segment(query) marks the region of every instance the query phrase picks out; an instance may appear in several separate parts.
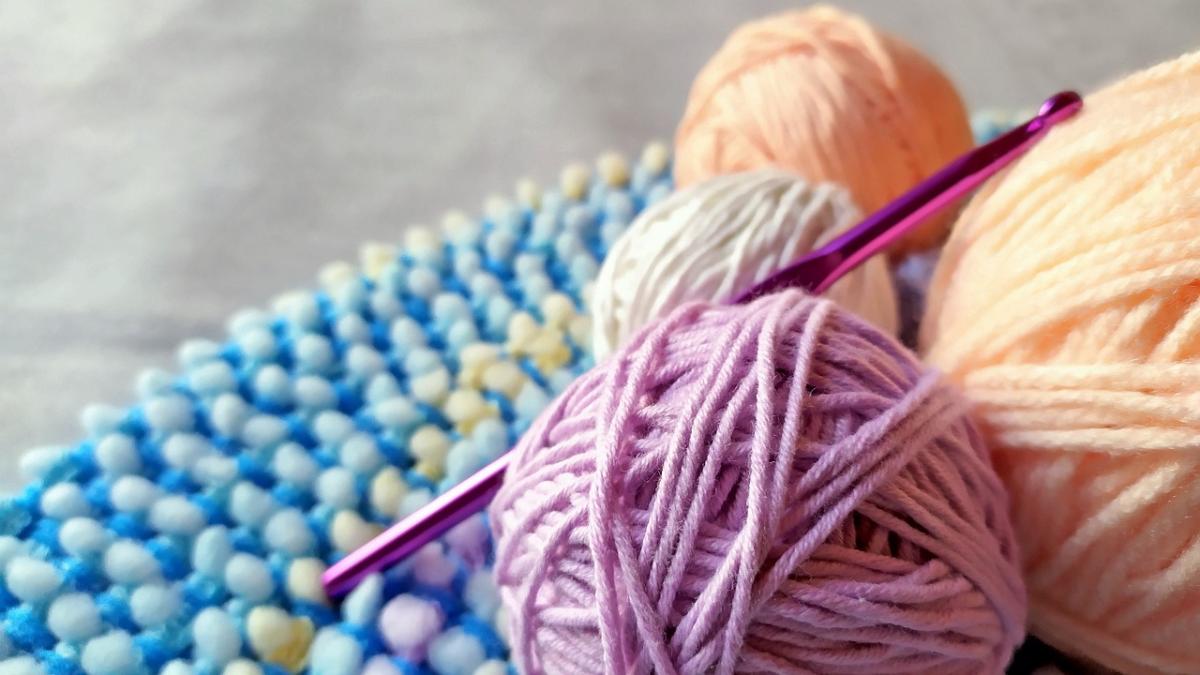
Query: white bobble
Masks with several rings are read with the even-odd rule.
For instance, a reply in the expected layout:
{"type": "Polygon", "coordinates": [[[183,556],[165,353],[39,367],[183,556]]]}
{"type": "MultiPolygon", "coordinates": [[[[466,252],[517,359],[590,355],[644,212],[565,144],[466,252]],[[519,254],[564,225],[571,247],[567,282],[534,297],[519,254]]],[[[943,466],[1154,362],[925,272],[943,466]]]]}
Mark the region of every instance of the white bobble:
{"type": "Polygon", "coordinates": [[[402,675],[401,671],[396,667],[388,656],[382,655],[377,655],[369,660],[363,667],[362,675],[402,675]]]}
{"type": "Polygon", "coordinates": [[[443,230],[451,242],[460,245],[467,245],[475,243],[478,239],[482,231],[482,225],[478,220],[471,218],[459,211],[451,211],[444,216],[441,224],[443,230]]]}
{"type": "Polygon", "coordinates": [[[39,503],[39,507],[43,514],[50,518],[62,520],[78,516],[88,516],[91,512],[91,507],[79,485],[75,483],[63,482],[51,486],[43,492],[39,503]]]}
{"type": "Polygon", "coordinates": [[[409,271],[407,278],[407,285],[412,294],[416,296],[428,299],[433,297],[441,288],[440,280],[437,274],[431,269],[424,267],[417,267],[409,271]]]}
{"type": "Polygon", "coordinates": [[[365,392],[365,398],[368,403],[375,403],[402,395],[402,390],[396,378],[389,373],[381,373],[372,377],[367,386],[365,392]]]}
{"type": "Polygon", "coordinates": [[[233,548],[228,531],[224,526],[212,526],[200,533],[194,543],[191,557],[193,566],[197,571],[210,577],[218,578],[222,576],[226,565],[233,552],[233,548]]]}
{"type": "Polygon", "coordinates": [[[217,397],[213,402],[209,417],[214,430],[218,433],[227,437],[236,438],[240,436],[243,427],[251,413],[249,406],[237,393],[225,393],[217,397]]]}
{"type": "Polygon", "coordinates": [[[280,480],[298,487],[307,487],[315,480],[320,470],[319,466],[313,458],[299,444],[287,443],[278,448],[272,460],[272,471],[280,480]]]}
{"type": "Polygon", "coordinates": [[[319,501],[335,509],[341,509],[352,508],[357,505],[359,498],[356,489],[354,473],[343,467],[333,467],[322,472],[316,481],[315,492],[319,501]]]}
{"type": "Polygon", "coordinates": [[[375,318],[381,320],[387,320],[403,313],[404,307],[395,296],[382,289],[378,289],[370,295],[370,309],[375,318]]]}
{"type": "Polygon", "coordinates": [[[290,398],[291,390],[291,382],[286,371],[280,366],[276,364],[269,364],[259,369],[254,378],[254,389],[257,395],[265,399],[277,402],[285,402],[290,398]]]}
{"type": "Polygon", "coordinates": [[[485,241],[485,248],[488,258],[499,261],[504,260],[510,257],[517,245],[518,241],[516,235],[510,231],[505,229],[496,229],[488,234],[485,241]]]}
{"type": "Polygon", "coordinates": [[[338,446],[348,438],[355,430],[354,422],[347,416],[337,411],[325,411],[317,415],[313,423],[313,431],[319,441],[325,446],[338,446]]]}
{"type": "Polygon", "coordinates": [[[358,344],[351,347],[348,351],[345,358],[347,370],[353,375],[361,380],[365,380],[387,369],[387,363],[380,353],[370,346],[358,344]]]}
{"type": "Polygon", "coordinates": [[[173,468],[184,471],[190,471],[198,459],[212,452],[212,447],[205,438],[196,434],[174,434],[163,444],[161,453],[164,460],[173,468]]]}
{"type": "Polygon", "coordinates": [[[441,629],[443,622],[443,616],[437,605],[413,595],[403,594],[391,599],[382,609],[379,620],[379,633],[392,652],[403,655],[410,654],[427,644],[441,629]]]}
{"type": "Polygon", "coordinates": [[[52,564],[35,558],[25,557],[16,557],[9,562],[5,571],[5,580],[10,591],[21,600],[28,602],[39,602],[52,596],[59,588],[61,584],[61,579],[57,570],[52,564]]]}
{"type": "Polygon", "coordinates": [[[226,485],[236,479],[238,472],[235,460],[229,457],[213,453],[200,458],[193,466],[191,473],[192,477],[199,482],[209,487],[218,487],[226,485]]]}
{"type": "Polygon", "coordinates": [[[358,675],[362,664],[362,651],[357,641],[332,627],[327,627],[318,632],[313,642],[310,654],[311,658],[311,672],[323,675],[358,675]]]}
{"type": "Polygon", "coordinates": [[[481,564],[486,556],[489,532],[485,521],[479,517],[473,517],[467,519],[455,526],[445,535],[444,540],[449,547],[458,553],[463,559],[472,564],[481,564]]]}
{"type": "Polygon", "coordinates": [[[157,578],[160,572],[158,563],[141,543],[131,540],[118,540],[109,547],[104,555],[103,566],[106,575],[114,582],[120,584],[136,585],[157,578]]]}
{"type": "Polygon", "coordinates": [[[117,430],[125,417],[125,411],[118,407],[100,404],[92,404],[85,407],[80,414],[80,422],[90,438],[96,438],[117,430]]]}
{"type": "Polygon", "coordinates": [[[144,410],[146,419],[152,428],[162,433],[168,433],[180,431],[191,431],[194,421],[192,402],[180,395],[167,395],[154,398],[145,403],[144,410]]]}
{"type": "Polygon", "coordinates": [[[251,602],[261,602],[267,599],[274,593],[275,585],[269,568],[263,560],[255,556],[244,553],[237,553],[228,562],[225,569],[225,583],[231,592],[251,602]]]}
{"type": "Polygon", "coordinates": [[[285,316],[289,322],[298,327],[308,329],[314,328],[320,325],[320,308],[314,296],[308,292],[300,291],[291,291],[278,296],[273,302],[272,308],[275,313],[285,316]]]}
{"type": "Polygon", "coordinates": [[[296,404],[301,408],[307,410],[323,410],[335,406],[337,402],[337,396],[331,384],[326,380],[317,376],[303,376],[294,381],[293,394],[296,404]]]}
{"type": "Polygon", "coordinates": [[[33,657],[27,656],[17,656],[0,661],[0,675],[44,675],[45,671],[42,666],[33,657]]]}
{"type": "Polygon", "coordinates": [[[500,606],[500,597],[491,571],[486,569],[480,569],[471,574],[467,582],[463,595],[464,600],[473,613],[485,619],[490,619],[500,606]]]}
{"type": "Polygon", "coordinates": [[[123,434],[109,434],[99,441],[95,450],[95,457],[100,467],[107,475],[121,475],[138,473],[142,467],[141,459],[133,439],[123,434]]]}
{"type": "Polygon", "coordinates": [[[149,518],[150,524],[157,530],[165,534],[191,536],[200,531],[206,524],[206,519],[202,510],[185,497],[178,495],[170,495],[157,500],[151,508],[149,518]]]}
{"type": "Polygon", "coordinates": [[[89,675],[127,675],[138,670],[138,656],[131,636],[123,631],[114,631],[89,641],[83,650],[80,661],[84,671],[89,675]]]}
{"type": "Polygon", "coordinates": [[[212,606],[201,611],[196,617],[192,627],[195,655],[207,659],[220,666],[224,665],[237,657],[241,649],[241,638],[233,619],[224,611],[212,606]]]}
{"type": "Polygon", "coordinates": [[[287,593],[295,601],[305,601],[323,605],[327,604],[328,600],[321,582],[321,576],[326,569],[324,563],[316,558],[302,558],[293,561],[288,569],[287,580],[287,593]]]}
{"type": "Polygon", "coordinates": [[[104,550],[108,542],[108,533],[97,521],[90,518],[73,518],[63,523],[59,530],[58,536],[60,544],[67,553],[77,557],[84,557],[104,550]]]}
{"type": "Polygon", "coordinates": [[[427,489],[411,490],[401,499],[397,514],[397,518],[403,518],[415,512],[430,502],[433,497],[432,493],[427,489]]]}
{"type": "Polygon", "coordinates": [[[440,587],[448,586],[453,579],[456,571],[453,564],[443,555],[441,543],[434,541],[419,549],[413,557],[413,571],[415,579],[423,584],[440,587]]]}
{"type": "Polygon", "coordinates": [[[342,443],[342,448],[338,454],[338,459],[342,460],[342,465],[360,476],[367,476],[379,470],[386,460],[371,436],[364,434],[355,434],[342,443]]]}
{"type": "Polygon", "coordinates": [[[47,614],[46,623],[53,634],[61,640],[67,642],[79,642],[90,638],[100,633],[103,627],[99,612],[91,597],[84,593],[69,593],[56,598],[50,606],[47,614]]]}
{"type": "Polygon", "coordinates": [[[507,675],[508,671],[508,665],[503,661],[496,659],[489,659],[481,664],[473,671],[472,675],[507,675]]]}
{"type": "Polygon", "coordinates": [[[328,292],[334,292],[346,284],[355,280],[359,276],[355,266],[345,261],[334,261],[323,266],[318,273],[318,280],[322,288],[328,292]]]}
{"type": "Polygon", "coordinates": [[[235,390],[238,384],[236,375],[230,365],[222,360],[214,360],[198,366],[188,373],[188,383],[194,392],[203,397],[208,397],[235,390]]]}
{"type": "Polygon", "coordinates": [[[392,321],[389,331],[390,342],[403,354],[410,349],[427,345],[427,340],[424,330],[419,323],[407,316],[403,316],[392,321]]]}
{"type": "Polygon", "coordinates": [[[510,622],[506,608],[502,604],[497,610],[492,620],[492,625],[498,637],[507,645],[511,646],[510,622]]]}
{"type": "Polygon", "coordinates": [[[5,569],[10,561],[26,552],[26,546],[24,542],[11,535],[0,536],[0,570],[5,569]]]}
{"type": "Polygon", "coordinates": [[[410,389],[413,397],[420,401],[433,405],[439,404],[449,392],[450,386],[450,373],[444,368],[439,368],[433,371],[410,380],[410,389]]]}
{"type": "Polygon", "coordinates": [[[30,482],[42,479],[51,468],[56,464],[69,452],[68,448],[61,446],[47,446],[27,450],[21,457],[19,461],[19,470],[22,478],[30,482]]]}
{"type": "Polygon", "coordinates": [[[337,321],[334,328],[334,333],[337,338],[347,343],[365,343],[370,341],[371,337],[370,327],[360,314],[343,314],[337,321]]]}
{"type": "Polygon", "coordinates": [[[442,251],[442,242],[433,230],[423,225],[416,225],[406,228],[404,240],[404,247],[407,253],[415,259],[427,261],[433,259],[440,255],[442,251]]]}
{"type": "Polygon", "coordinates": [[[140,476],[123,476],[113,483],[110,489],[109,500],[116,510],[127,513],[140,513],[150,508],[159,496],[159,489],[155,484],[140,476]]]}
{"type": "Polygon", "coordinates": [[[309,553],[313,548],[315,543],[313,535],[303,515],[298,509],[289,508],[280,511],[273,515],[267,523],[264,532],[264,537],[270,547],[275,550],[293,556],[297,556],[309,553]]]}
{"type": "Polygon", "coordinates": [[[177,360],[184,368],[189,369],[206,361],[219,358],[221,349],[220,345],[212,341],[200,339],[184,341],[177,350],[177,360]]]}
{"type": "Polygon", "coordinates": [[[246,446],[252,449],[269,448],[287,439],[289,431],[286,422],[277,416],[265,414],[251,416],[246,422],[239,437],[246,446]]]}
{"type": "Polygon", "coordinates": [[[234,487],[230,496],[229,507],[230,516],[238,523],[249,528],[256,528],[261,527],[276,509],[278,505],[269,493],[246,481],[241,481],[234,487]]]}
{"type": "Polygon", "coordinates": [[[470,675],[486,659],[486,653],[480,641],[460,627],[453,627],[436,637],[430,645],[428,659],[430,666],[440,675],[470,675]]]}
{"type": "Polygon", "coordinates": [[[405,356],[403,364],[405,372],[414,377],[435,371],[443,365],[440,354],[432,349],[424,347],[420,347],[412,350],[405,356]]]}
{"type": "Polygon", "coordinates": [[[193,667],[188,662],[181,659],[177,659],[169,662],[160,670],[159,675],[194,675],[193,667]]]}
{"type": "Polygon", "coordinates": [[[294,347],[295,357],[302,370],[309,372],[322,372],[333,364],[336,356],[332,346],[327,338],[320,335],[310,333],[304,335],[297,339],[294,347]]]}
{"type": "Polygon", "coordinates": [[[395,431],[403,431],[409,429],[419,423],[422,418],[420,413],[414,404],[406,397],[395,397],[372,405],[371,410],[372,415],[379,424],[385,428],[395,431]]]}
{"type": "Polygon", "coordinates": [[[360,263],[366,277],[376,280],[381,274],[397,257],[396,247],[388,244],[377,242],[366,242],[360,248],[359,253],[360,263]]]}
{"type": "Polygon", "coordinates": [[[226,326],[227,332],[231,335],[239,335],[251,330],[260,329],[267,329],[270,325],[270,316],[263,311],[255,308],[243,308],[234,313],[231,318],[227,321],[226,326]]]}
{"type": "Polygon", "coordinates": [[[367,627],[372,625],[379,613],[382,602],[383,582],[382,575],[377,573],[368,576],[347,596],[342,606],[342,614],[345,621],[350,624],[367,627]]]}
{"type": "Polygon", "coordinates": [[[242,658],[228,663],[222,671],[222,675],[262,675],[264,670],[256,663],[250,660],[242,658]]]}
{"type": "Polygon", "coordinates": [[[267,328],[253,328],[242,333],[236,338],[238,345],[247,358],[253,361],[265,361],[273,358],[276,353],[276,342],[274,337],[267,328]]]}
{"type": "Polygon", "coordinates": [[[182,607],[182,598],[178,587],[159,584],[148,584],[139,587],[134,591],[130,599],[130,607],[133,618],[143,628],[150,629],[165,625],[173,619],[180,611],[182,607]]]}

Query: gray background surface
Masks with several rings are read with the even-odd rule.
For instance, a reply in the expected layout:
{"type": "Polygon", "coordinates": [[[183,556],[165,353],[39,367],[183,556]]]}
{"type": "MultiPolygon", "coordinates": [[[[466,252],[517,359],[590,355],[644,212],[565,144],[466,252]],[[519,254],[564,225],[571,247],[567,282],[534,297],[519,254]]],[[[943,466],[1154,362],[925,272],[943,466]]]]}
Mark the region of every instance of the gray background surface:
{"type": "MultiPolygon", "coordinates": [[[[491,192],[507,191],[521,174],[551,182],[564,164],[614,148],[633,153],[649,138],[670,138],[693,74],[735,24],[797,4],[772,2],[496,2],[492,0],[309,2],[217,0],[96,1],[0,0],[0,488],[16,486],[15,458],[27,447],[76,440],[78,411],[88,402],[128,403],[138,370],[171,364],[176,344],[188,337],[220,337],[224,320],[238,307],[261,304],[280,291],[310,283],[322,262],[352,257],[363,240],[395,240],[408,223],[434,221],[447,208],[475,208],[491,192]]],[[[1006,2],[847,0],[839,3],[919,45],[950,73],[973,108],[1026,108],[1060,87],[1088,88],[1200,45],[1200,1],[1014,0],[1006,2]]]]}

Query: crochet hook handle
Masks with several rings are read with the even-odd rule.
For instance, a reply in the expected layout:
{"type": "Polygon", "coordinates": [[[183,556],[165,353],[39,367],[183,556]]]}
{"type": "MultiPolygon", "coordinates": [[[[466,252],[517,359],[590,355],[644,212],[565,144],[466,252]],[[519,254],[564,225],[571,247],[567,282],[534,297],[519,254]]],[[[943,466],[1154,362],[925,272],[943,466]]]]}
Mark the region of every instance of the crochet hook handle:
{"type": "Polygon", "coordinates": [[[850,230],[819,249],[803,257],[734,297],[732,303],[743,303],[786,287],[798,287],[820,294],[844,275],[912,229],[980,185],[1025,152],[1056,124],[1073,116],[1083,105],[1081,97],[1073,91],[1064,91],[1047,98],[1036,115],[1028,121],[994,140],[969,152],[929,177],[850,230]]]}
{"type": "MultiPolygon", "coordinates": [[[[818,294],[847,272],[915,226],[987,179],[1026,150],[1053,125],[1073,115],[1083,104],[1075,92],[1062,92],[1046,100],[1036,116],[1021,126],[960,158],[823,248],[805,257],[738,296],[735,301],[741,303],[783,287],[798,286],[818,294]]],[[[322,582],[329,597],[342,597],[368,575],[396,564],[486,506],[500,488],[510,457],[503,455],[461,483],[447,491],[331,566],[322,576],[322,582]]]]}

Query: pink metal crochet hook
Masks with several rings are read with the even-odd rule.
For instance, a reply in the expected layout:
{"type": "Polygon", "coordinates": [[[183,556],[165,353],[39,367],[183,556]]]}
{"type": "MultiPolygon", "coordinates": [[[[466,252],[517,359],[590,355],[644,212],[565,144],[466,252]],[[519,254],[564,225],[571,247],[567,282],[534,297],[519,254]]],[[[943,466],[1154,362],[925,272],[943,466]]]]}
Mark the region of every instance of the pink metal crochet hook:
{"type": "MultiPolygon", "coordinates": [[[[732,299],[732,303],[741,303],[786,287],[800,287],[819,294],[852,269],[925,220],[966,194],[1025,152],[1055,124],[1073,116],[1083,106],[1081,97],[1067,90],[1047,99],[1033,118],[1009,132],[959,158],[841,236],[732,299]]],[[[500,488],[510,457],[505,454],[330,567],[321,578],[329,597],[343,596],[370,573],[396,564],[486,506],[500,488]]]]}

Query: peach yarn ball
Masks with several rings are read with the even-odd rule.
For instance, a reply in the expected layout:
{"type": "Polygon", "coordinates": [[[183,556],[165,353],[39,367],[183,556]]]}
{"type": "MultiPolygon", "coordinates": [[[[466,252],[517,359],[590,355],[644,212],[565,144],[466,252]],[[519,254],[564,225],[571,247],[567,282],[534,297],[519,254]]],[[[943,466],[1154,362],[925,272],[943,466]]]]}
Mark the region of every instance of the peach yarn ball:
{"type": "MultiPolygon", "coordinates": [[[[858,205],[867,213],[872,213],[973,146],[967,112],[953,84],[933,63],[908,44],[876,29],[859,17],[824,5],[750,22],[737,29],[702,69],[692,87],[676,137],[674,176],[678,186],[686,186],[715,175],[775,166],[798,174],[811,182],[832,181],[847,187],[858,205]]],[[[903,249],[923,249],[942,239],[948,219],[938,219],[913,232],[900,243],[903,249]]]]}
{"type": "Polygon", "coordinates": [[[1200,62],[1200,52],[1138,73],[1088,98],[1080,116],[1054,130],[1028,154],[976,196],[957,223],[934,276],[921,340],[928,361],[959,382],[976,406],[995,453],[998,468],[1010,491],[1031,601],[1031,631],[1053,645],[1127,673],[1200,673],[1200,62]]]}

